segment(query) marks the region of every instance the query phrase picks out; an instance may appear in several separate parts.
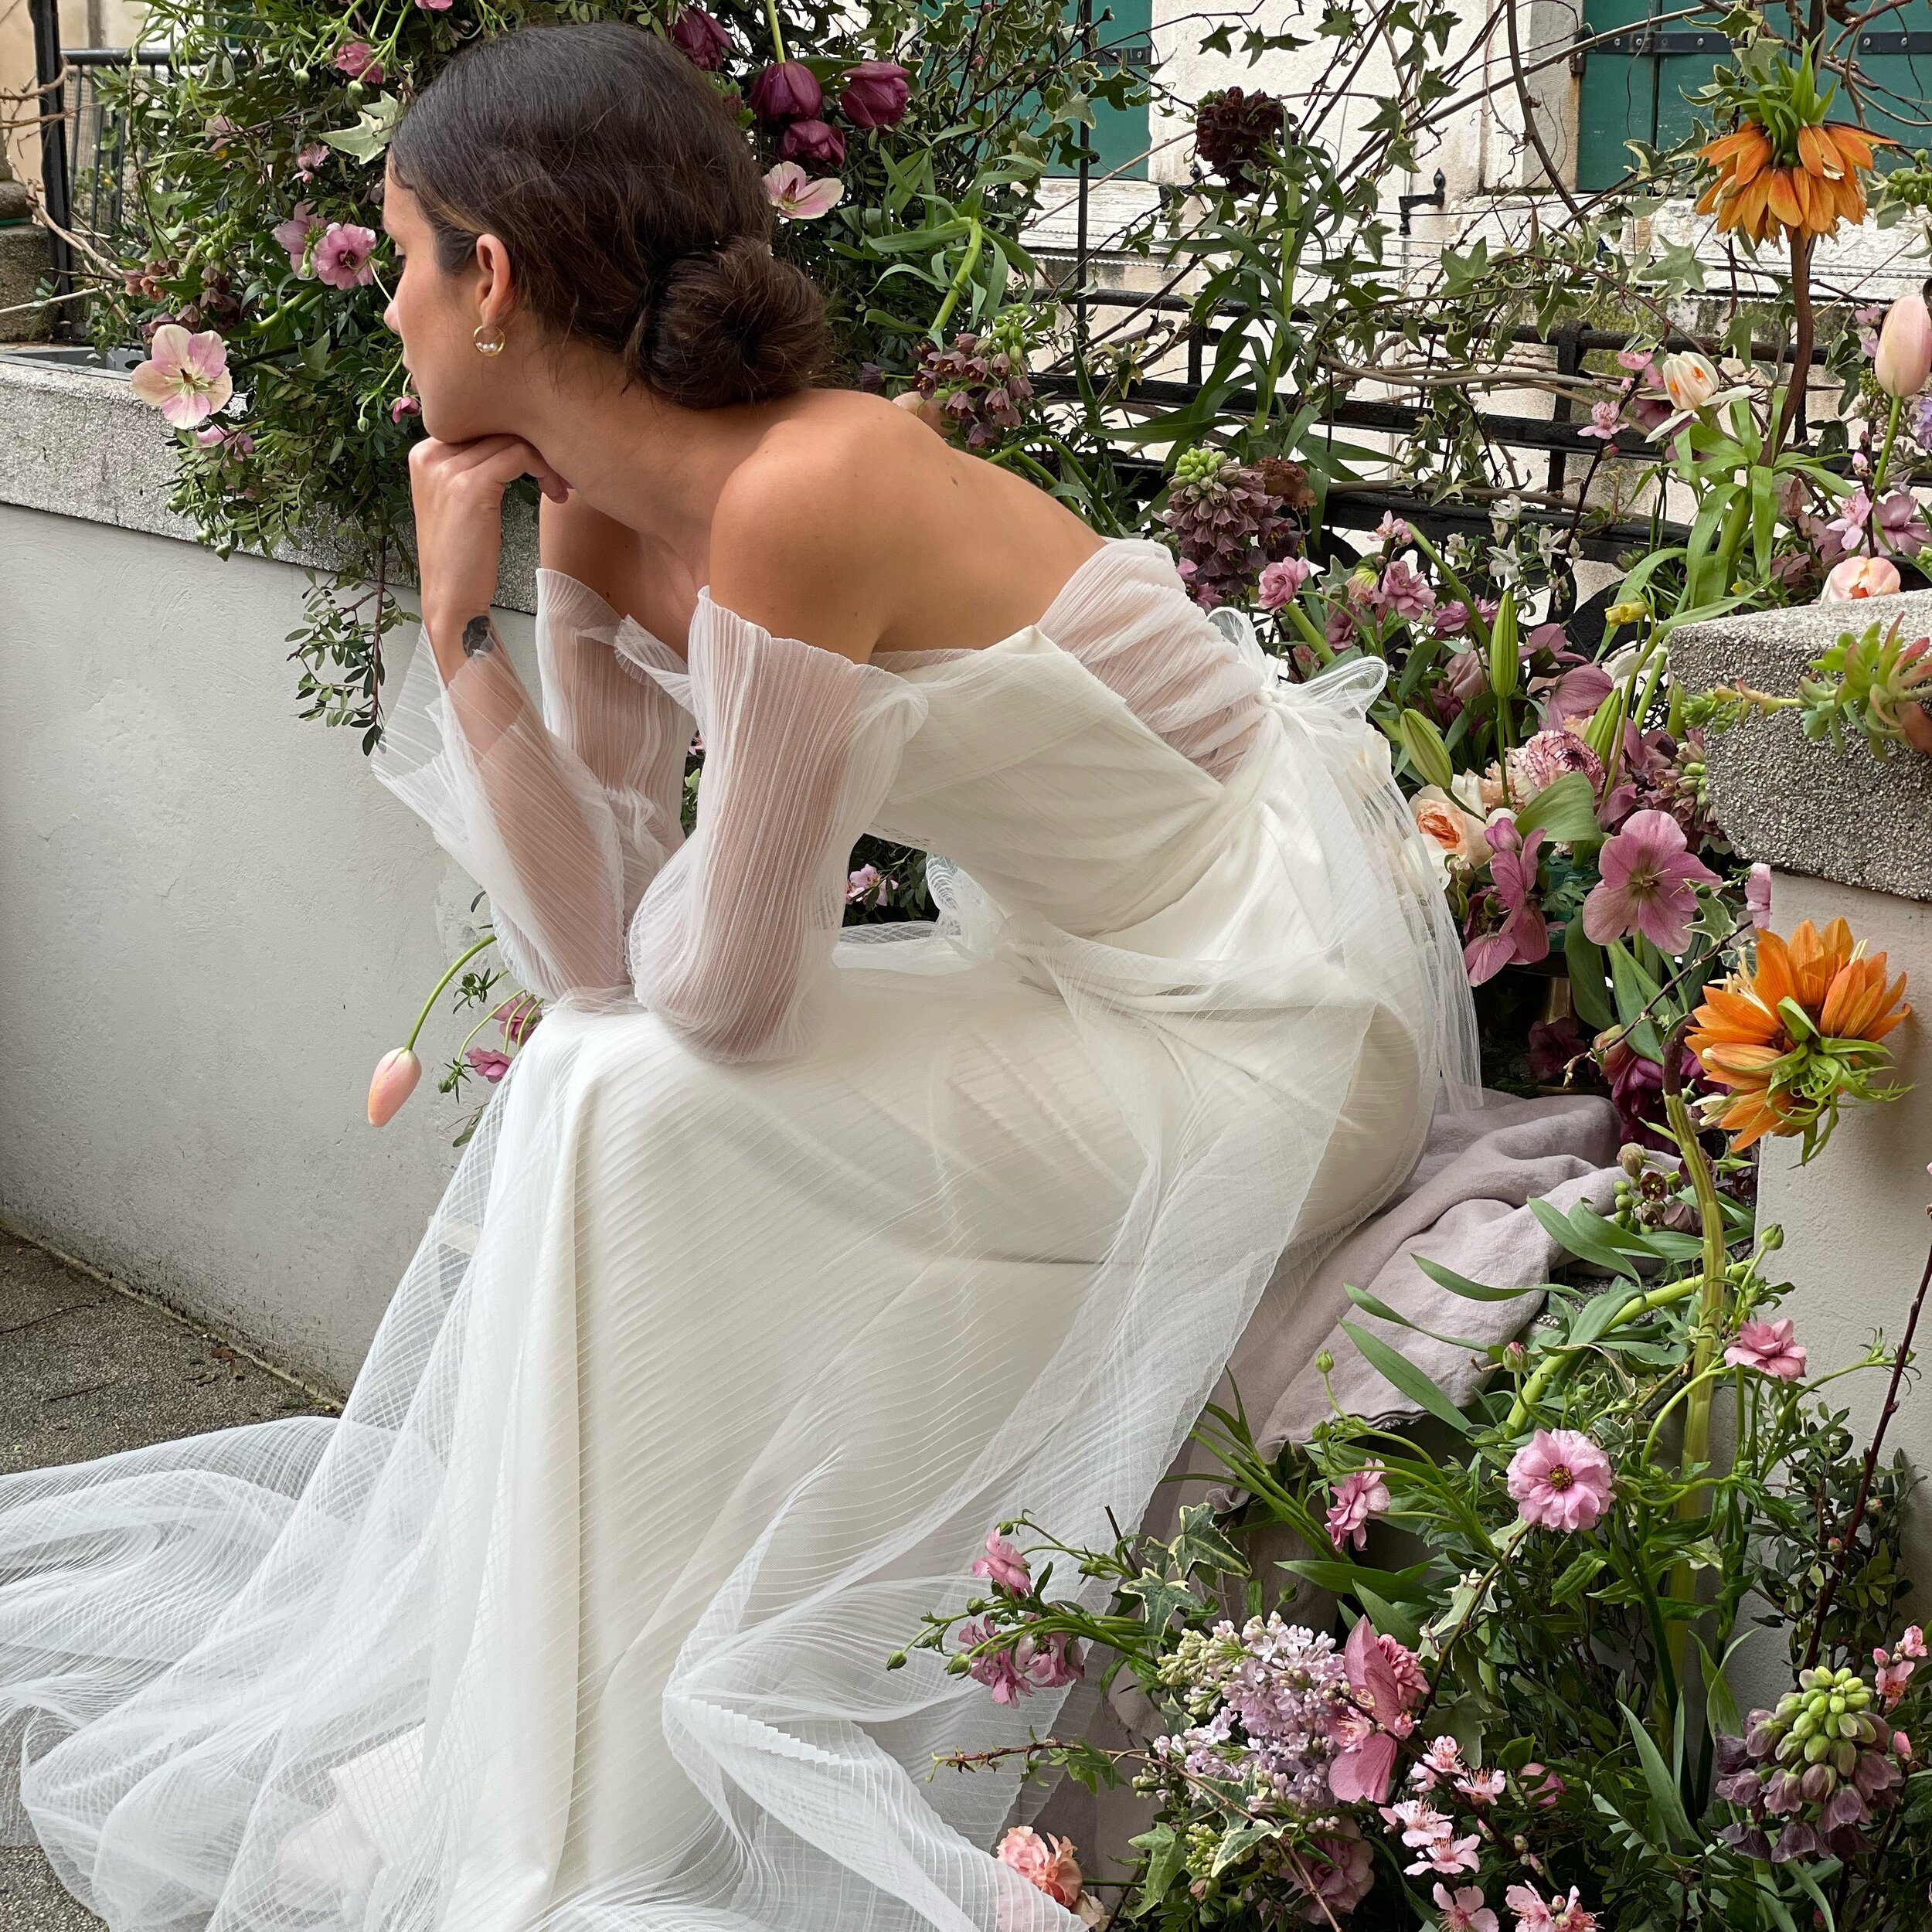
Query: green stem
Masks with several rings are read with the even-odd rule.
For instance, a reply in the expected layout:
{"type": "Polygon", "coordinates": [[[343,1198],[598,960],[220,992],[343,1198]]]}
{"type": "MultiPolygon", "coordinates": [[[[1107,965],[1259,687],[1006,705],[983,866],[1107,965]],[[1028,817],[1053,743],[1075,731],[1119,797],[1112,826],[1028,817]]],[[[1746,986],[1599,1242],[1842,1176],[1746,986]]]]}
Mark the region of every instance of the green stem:
{"type": "Polygon", "coordinates": [[[1469,625],[1482,650],[1486,653],[1490,647],[1491,636],[1489,624],[1481,614],[1475,594],[1447,563],[1440,553],[1422,532],[1411,525],[1410,536],[1416,546],[1431,561],[1457,599],[1468,612],[1469,625]]]}
{"type": "Polygon", "coordinates": [[[440,996],[460,970],[471,958],[495,943],[493,934],[480,939],[463,952],[450,966],[428,996],[405,1043],[403,1050],[413,1052],[418,1036],[440,996]]]}
{"type": "Polygon", "coordinates": [[[776,61],[780,63],[786,63],[788,60],[778,19],[775,0],[766,0],[766,14],[773,42],[776,61]]]}
{"type": "MultiPolygon", "coordinates": [[[[1876,507],[1883,491],[1903,409],[1903,397],[1894,397],[1891,404],[1886,437],[1869,491],[1870,501],[1876,507]]],[[[1878,527],[1875,514],[1873,520],[1875,540],[1878,527]]]]}
{"type": "Polygon", "coordinates": [[[935,342],[943,342],[943,332],[975,270],[984,245],[984,229],[978,218],[974,217],[970,219],[968,245],[960,269],[955,273],[932,325],[931,334],[935,342]]]}
{"type": "MultiPolygon", "coordinates": [[[[1502,1427],[1505,1437],[1514,1435],[1526,1425],[1531,1412],[1553,1378],[1592,1344],[1553,1351],[1526,1382],[1502,1427]]],[[[1607,1334],[1659,1309],[1685,1300],[1702,1287],[1702,1277],[1691,1277],[1631,1298],[1614,1315],[1602,1332],[1607,1334]]]]}
{"type": "Polygon", "coordinates": [[[1304,641],[1323,664],[1333,662],[1335,655],[1322,632],[1318,630],[1297,600],[1291,599],[1283,608],[1283,612],[1301,634],[1304,641]]]}

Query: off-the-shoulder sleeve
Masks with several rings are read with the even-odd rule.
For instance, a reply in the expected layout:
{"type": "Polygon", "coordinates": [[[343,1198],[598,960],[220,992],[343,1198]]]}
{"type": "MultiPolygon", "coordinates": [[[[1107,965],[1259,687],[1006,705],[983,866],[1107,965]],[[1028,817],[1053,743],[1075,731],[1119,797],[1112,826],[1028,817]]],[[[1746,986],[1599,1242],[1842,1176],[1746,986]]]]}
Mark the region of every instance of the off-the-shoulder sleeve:
{"type": "Polygon", "coordinates": [[[627,923],[651,879],[684,839],[681,819],[686,753],[695,729],[692,713],[634,663],[653,661],[666,671],[683,672],[683,662],[581,582],[563,572],[538,570],[536,633],[545,721],[562,743],[580,758],[601,789],[615,824],[623,865],[622,913],[627,923]],[[616,646],[620,631],[624,634],[624,655],[616,646]]]}
{"type": "Polygon", "coordinates": [[[625,869],[617,823],[605,789],[583,760],[548,727],[502,648],[469,656],[446,685],[427,634],[419,634],[413,660],[370,762],[376,777],[427,821],[440,842],[488,892],[496,940],[511,971],[522,984],[549,998],[574,990],[612,991],[628,985],[624,948],[625,869]]]}
{"type": "Polygon", "coordinates": [[[767,631],[701,595],[689,635],[689,689],[706,750],[695,832],[648,889],[630,929],[630,958],[637,997],[706,1057],[736,1061],[787,1058],[807,1046],[814,1032],[814,1008],[843,916],[849,853],[892,786],[905,742],[924,717],[926,700],[916,687],[875,666],[767,631]]]}

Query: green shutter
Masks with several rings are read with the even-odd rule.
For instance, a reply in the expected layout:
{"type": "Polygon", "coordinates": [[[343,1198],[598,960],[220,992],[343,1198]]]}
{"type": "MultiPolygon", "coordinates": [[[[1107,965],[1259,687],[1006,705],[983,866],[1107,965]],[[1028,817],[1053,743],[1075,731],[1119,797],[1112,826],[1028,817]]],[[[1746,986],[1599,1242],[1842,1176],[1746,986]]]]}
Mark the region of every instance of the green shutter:
{"type": "MultiPolygon", "coordinates": [[[[1099,158],[1091,171],[1096,178],[1119,172],[1121,179],[1146,179],[1148,172],[1146,157],[1151,139],[1149,111],[1147,104],[1124,110],[1097,103],[1090,141],[1099,158]]],[[[1091,0],[1095,47],[1104,61],[1121,63],[1143,74],[1151,66],[1151,0],[1091,0]]],[[[1066,10],[1070,20],[1078,18],[1077,0],[1070,0],[1066,10]]]]}

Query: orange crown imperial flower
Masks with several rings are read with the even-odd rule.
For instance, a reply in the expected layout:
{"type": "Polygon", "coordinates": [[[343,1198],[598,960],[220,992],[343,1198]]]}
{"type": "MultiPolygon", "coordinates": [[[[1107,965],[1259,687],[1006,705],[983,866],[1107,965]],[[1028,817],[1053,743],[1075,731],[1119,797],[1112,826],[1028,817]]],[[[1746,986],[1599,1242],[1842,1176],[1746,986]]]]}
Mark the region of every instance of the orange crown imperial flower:
{"type": "Polygon", "coordinates": [[[1696,205],[1699,213],[1718,212],[1720,232],[1740,231],[1753,240],[1765,240],[1780,230],[1818,237],[1832,236],[1842,220],[1860,224],[1866,213],[1866,200],[1860,174],[1872,167],[1876,145],[1892,145],[1884,138],[1842,124],[1807,124],[1795,130],[1794,155],[1781,162],[1770,133],[1756,121],[1747,121],[1740,128],[1704,146],[1699,152],[1714,168],[1715,178],[1696,205]]]}
{"type": "Polygon", "coordinates": [[[1886,954],[1867,957],[1843,919],[1833,920],[1821,934],[1807,920],[1786,940],[1767,931],[1760,937],[1754,972],[1735,975],[1709,992],[1694,1015],[1688,1043],[1712,1082],[1729,1090],[1701,1102],[1707,1119],[1730,1133],[1734,1152],[1767,1135],[1804,1138],[1803,1159],[1808,1160],[1830,1134],[1842,1100],[1893,1099],[1903,1088],[1873,1087],[1873,1077],[1890,1063],[1889,1050],[1879,1043],[1911,1012],[1903,999],[1906,975],[1887,984],[1886,954]]]}

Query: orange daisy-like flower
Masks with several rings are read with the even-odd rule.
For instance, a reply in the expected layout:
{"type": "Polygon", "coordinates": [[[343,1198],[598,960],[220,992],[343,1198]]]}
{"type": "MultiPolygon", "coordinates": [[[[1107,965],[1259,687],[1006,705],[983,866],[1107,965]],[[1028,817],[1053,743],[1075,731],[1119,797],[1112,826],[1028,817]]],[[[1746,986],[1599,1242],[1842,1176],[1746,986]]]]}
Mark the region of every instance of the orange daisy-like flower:
{"type": "Polygon", "coordinates": [[[1764,1136],[1804,1135],[1807,1159],[1829,1132],[1842,1100],[1888,1098],[1896,1090],[1873,1088],[1872,1077],[1889,1062],[1889,1051],[1878,1043],[1911,1012],[1903,1001],[1906,975],[1888,983],[1886,954],[1866,957],[1842,918],[1832,920],[1821,934],[1807,920],[1786,940],[1767,931],[1759,937],[1756,969],[1710,989],[1694,1015],[1688,1043],[1711,1081],[1729,1090],[1703,1103],[1708,1118],[1731,1134],[1733,1151],[1740,1151],[1764,1136]]]}
{"type": "Polygon", "coordinates": [[[1876,145],[1893,145],[1886,139],[1839,123],[1804,126],[1797,131],[1795,157],[1781,163],[1770,133],[1756,121],[1747,121],[1740,128],[1704,146],[1699,153],[1715,170],[1715,178],[1696,205],[1699,213],[1717,212],[1720,232],[1738,231],[1760,241],[1781,230],[1823,238],[1835,233],[1841,221],[1862,223],[1867,209],[1860,173],[1872,167],[1876,145]]]}

